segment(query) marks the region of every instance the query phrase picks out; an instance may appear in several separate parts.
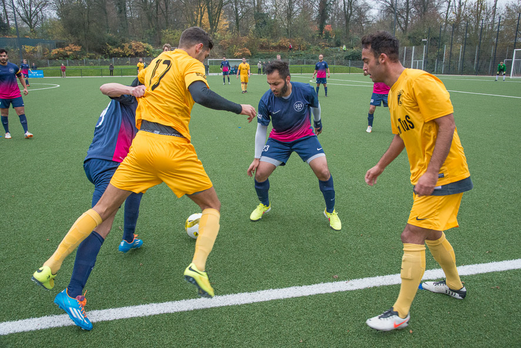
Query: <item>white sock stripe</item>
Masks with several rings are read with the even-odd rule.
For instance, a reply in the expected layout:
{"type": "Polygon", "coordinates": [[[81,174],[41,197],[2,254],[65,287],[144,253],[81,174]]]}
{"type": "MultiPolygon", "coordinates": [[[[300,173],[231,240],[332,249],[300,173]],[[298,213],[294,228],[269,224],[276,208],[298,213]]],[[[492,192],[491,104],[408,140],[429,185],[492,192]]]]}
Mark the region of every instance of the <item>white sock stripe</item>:
{"type": "MultiPolygon", "coordinates": [[[[114,320],[171,313],[254,303],[322,294],[356,290],[375,287],[401,284],[400,274],[391,275],[380,276],[304,286],[298,286],[286,288],[264,290],[248,293],[244,293],[216,296],[212,299],[203,298],[125,307],[90,311],[89,316],[92,322],[110,321],[114,320]]],[[[57,327],[70,326],[74,325],[67,315],[63,314],[0,323],[0,335],[5,335],[13,333],[26,332],[57,327]]],[[[460,275],[471,275],[521,269],[521,259],[511,260],[462,266],[457,268],[460,275]]],[[[435,279],[445,277],[442,269],[434,269],[425,272],[423,279],[435,279]]]]}

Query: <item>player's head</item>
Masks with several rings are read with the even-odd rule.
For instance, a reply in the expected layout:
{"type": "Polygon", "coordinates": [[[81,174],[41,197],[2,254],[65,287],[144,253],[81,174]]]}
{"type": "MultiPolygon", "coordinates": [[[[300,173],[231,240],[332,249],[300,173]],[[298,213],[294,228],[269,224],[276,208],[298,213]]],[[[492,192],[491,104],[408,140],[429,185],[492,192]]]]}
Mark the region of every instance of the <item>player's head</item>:
{"type": "Polygon", "coordinates": [[[242,59],[242,63],[246,63],[246,58],[243,57],[242,59]]]}
{"type": "Polygon", "coordinates": [[[141,58],[139,58],[139,62],[143,62],[143,59],[141,58]]]}
{"type": "Polygon", "coordinates": [[[273,94],[278,97],[286,96],[289,87],[291,76],[290,78],[289,64],[280,60],[275,60],[266,66],[265,70],[267,77],[267,81],[273,94]]]}
{"type": "Polygon", "coordinates": [[[319,56],[319,61],[322,62],[323,60],[323,56],[321,53],[319,56]]]}
{"type": "Polygon", "coordinates": [[[25,59],[23,59],[23,64],[27,64],[27,60],[25,59]]]}
{"type": "Polygon", "coordinates": [[[386,55],[391,62],[398,62],[399,47],[399,43],[398,39],[391,34],[385,31],[378,31],[376,33],[364,36],[362,39],[362,45],[363,49],[369,50],[373,54],[376,59],[380,58],[382,54],[386,55]]]}
{"type": "Polygon", "coordinates": [[[503,60],[502,62],[501,60],[500,64],[504,64],[503,60]]]}
{"type": "Polygon", "coordinates": [[[223,61],[226,61],[226,57],[224,55],[222,58],[223,61]]]}
{"type": "Polygon", "coordinates": [[[172,48],[170,44],[167,43],[163,45],[163,52],[171,51],[172,48]]]}
{"type": "Polygon", "coordinates": [[[277,60],[281,60],[281,56],[279,53],[276,57],[277,60]]]}
{"type": "Polygon", "coordinates": [[[8,59],[8,55],[6,50],[2,48],[0,48],[0,64],[4,65],[6,64],[8,59]]]}
{"type": "Polygon", "coordinates": [[[199,27],[190,27],[182,32],[179,42],[179,48],[180,48],[186,51],[194,58],[202,62],[208,57],[210,51],[213,47],[213,42],[211,38],[208,33],[199,27]]]}

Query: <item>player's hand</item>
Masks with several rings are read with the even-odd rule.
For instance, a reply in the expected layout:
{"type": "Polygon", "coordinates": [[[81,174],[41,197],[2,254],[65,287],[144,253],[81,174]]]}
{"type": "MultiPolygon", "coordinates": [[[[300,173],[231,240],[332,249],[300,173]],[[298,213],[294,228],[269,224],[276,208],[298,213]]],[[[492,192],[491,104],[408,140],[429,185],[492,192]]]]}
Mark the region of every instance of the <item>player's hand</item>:
{"type": "Polygon", "coordinates": [[[317,121],[314,121],[314,127],[316,135],[318,135],[322,133],[322,124],[321,120],[317,121]]]}
{"type": "Polygon", "coordinates": [[[248,168],[247,172],[248,176],[252,177],[255,173],[260,163],[260,159],[256,158],[255,158],[248,168]]]}
{"type": "Polygon", "coordinates": [[[28,92],[27,88],[24,88],[23,91],[24,95],[27,95],[28,93],[28,92]]]}
{"type": "Polygon", "coordinates": [[[372,168],[368,170],[365,176],[365,181],[368,185],[372,186],[376,184],[378,176],[383,172],[383,171],[384,170],[377,165],[372,168]]]}
{"type": "Polygon", "coordinates": [[[132,92],[131,91],[132,96],[136,97],[137,98],[143,97],[145,95],[146,87],[143,85],[138,85],[140,86],[133,87],[132,92]]]}
{"type": "Polygon", "coordinates": [[[247,115],[248,117],[248,121],[249,123],[255,118],[257,114],[255,109],[253,106],[246,104],[241,104],[242,109],[241,114],[242,115],[247,115]]]}
{"type": "Polygon", "coordinates": [[[418,180],[417,184],[415,186],[414,191],[418,196],[422,196],[431,195],[438,180],[438,174],[436,173],[432,174],[428,172],[425,172],[418,180]]]}

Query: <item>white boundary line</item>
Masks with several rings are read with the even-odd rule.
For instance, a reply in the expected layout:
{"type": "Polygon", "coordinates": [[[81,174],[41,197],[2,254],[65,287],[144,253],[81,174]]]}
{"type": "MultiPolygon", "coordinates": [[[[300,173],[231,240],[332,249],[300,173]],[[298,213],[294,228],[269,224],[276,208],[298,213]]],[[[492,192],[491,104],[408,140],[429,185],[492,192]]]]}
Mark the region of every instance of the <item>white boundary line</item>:
{"type": "Polygon", "coordinates": [[[36,88],[31,88],[33,87],[28,88],[28,92],[41,90],[46,90],[50,89],[59,88],[60,86],[59,84],[43,83],[33,83],[33,85],[48,85],[52,87],[36,88]]]}
{"type": "MultiPolygon", "coordinates": [[[[148,316],[230,306],[240,305],[323,294],[358,290],[368,288],[401,284],[400,273],[391,275],[380,276],[328,283],[258,291],[249,293],[244,293],[216,296],[212,299],[194,299],[116,308],[101,310],[96,310],[88,312],[90,319],[93,323],[148,316]]],[[[62,314],[0,323],[0,335],[33,331],[58,327],[73,326],[74,324],[67,314],[62,314]]],[[[521,269],[521,259],[517,259],[490,263],[461,266],[457,268],[460,275],[470,275],[511,270],[521,269]]],[[[423,279],[436,279],[444,277],[442,269],[434,269],[425,272],[423,279]]]]}

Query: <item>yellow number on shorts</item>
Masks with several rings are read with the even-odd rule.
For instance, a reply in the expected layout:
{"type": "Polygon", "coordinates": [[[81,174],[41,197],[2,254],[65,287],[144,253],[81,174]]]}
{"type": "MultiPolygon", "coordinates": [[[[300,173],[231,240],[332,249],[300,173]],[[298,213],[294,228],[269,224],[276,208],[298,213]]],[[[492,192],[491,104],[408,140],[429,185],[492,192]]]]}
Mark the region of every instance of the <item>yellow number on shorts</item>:
{"type": "Polygon", "coordinates": [[[158,59],[152,72],[149,85],[150,85],[152,91],[156,89],[159,85],[161,80],[170,69],[172,65],[170,60],[166,60],[158,59]],[[156,78],[156,73],[160,73],[159,74],[156,78]]]}

